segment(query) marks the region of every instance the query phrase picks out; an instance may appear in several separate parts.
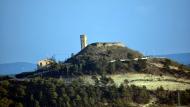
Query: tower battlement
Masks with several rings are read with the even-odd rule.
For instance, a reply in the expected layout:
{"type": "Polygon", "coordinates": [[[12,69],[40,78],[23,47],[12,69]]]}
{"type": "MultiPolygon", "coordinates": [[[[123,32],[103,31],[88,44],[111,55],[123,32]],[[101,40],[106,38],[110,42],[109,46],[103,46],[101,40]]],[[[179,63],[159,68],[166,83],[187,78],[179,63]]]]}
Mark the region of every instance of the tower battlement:
{"type": "Polygon", "coordinates": [[[114,46],[125,47],[125,45],[123,43],[119,42],[98,42],[91,44],[98,47],[100,47],[104,46],[105,47],[114,46]]]}

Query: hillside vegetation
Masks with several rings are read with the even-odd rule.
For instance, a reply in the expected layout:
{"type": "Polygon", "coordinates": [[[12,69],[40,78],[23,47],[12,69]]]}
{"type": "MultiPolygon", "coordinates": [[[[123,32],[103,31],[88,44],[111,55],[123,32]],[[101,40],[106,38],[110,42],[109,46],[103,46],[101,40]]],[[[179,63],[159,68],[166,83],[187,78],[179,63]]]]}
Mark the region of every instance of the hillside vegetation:
{"type": "Polygon", "coordinates": [[[190,68],[184,65],[178,63],[169,59],[163,58],[158,58],[150,57],[146,58],[140,53],[128,48],[119,46],[105,46],[97,47],[94,43],[85,48],[80,52],[74,56],[70,58],[64,62],[54,63],[51,66],[42,68],[37,70],[36,72],[24,73],[17,75],[17,77],[26,77],[30,78],[39,77],[45,78],[46,77],[65,78],[66,83],[70,83],[78,78],[82,78],[86,82],[84,83],[94,84],[92,78],[90,77],[95,76],[100,77],[100,75],[107,75],[113,79],[117,86],[118,86],[128,80],[129,85],[135,85],[141,87],[146,86],[147,89],[151,90],[155,90],[161,86],[167,90],[183,90],[190,89],[190,68]]]}
{"type": "Polygon", "coordinates": [[[186,107],[190,106],[190,68],[169,59],[163,58],[145,57],[140,53],[126,47],[114,45],[104,45],[104,43],[101,45],[93,44],[89,45],[77,54],[63,62],[55,62],[48,66],[37,69],[35,72],[27,72],[16,75],[17,78],[7,78],[9,77],[0,78],[0,107],[49,107],[175,107],[180,99],[180,104],[186,107]]]}
{"type": "Polygon", "coordinates": [[[190,78],[190,68],[186,66],[173,61],[169,59],[163,58],[145,57],[140,53],[126,47],[119,46],[113,45],[115,46],[98,46],[95,44],[90,44],[85,48],[75,55],[63,62],[54,63],[47,67],[44,67],[39,69],[35,72],[31,73],[25,73],[17,75],[17,77],[22,77],[27,76],[31,77],[35,76],[50,77],[74,77],[84,75],[92,75],[113,74],[128,73],[130,72],[139,73],[143,73],[162,76],[163,75],[172,76],[178,78],[190,78]]]}
{"type": "Polygon", "coordinates": [[[77,79],[68,84],[64,79],[46,78],[34,78],[30,81],[26,81],[4,80],[0,82],[0,107],[58,107],[143,107],[146,105],[150,105],[146,107],[175,107],[178,102],[178,95],[180,93],[181,105],[187,105],[183,107],[188,107],[190,98],[190,90],[176,91],[169,91],[165,90],[161,87],[160,87],[153,91],[147,90],[146,87],[139,87],[132,85],[129,86],[127,82],[124,83],[118,86],[116,86],[114,82],[111,78],[104,76],[99,77],[101,78],[91,77],[95,84],[93,85],[89,84],[85,84],[83,80],[77,79]],[[155,103],[149,103],[153,101],[155,103]]]}

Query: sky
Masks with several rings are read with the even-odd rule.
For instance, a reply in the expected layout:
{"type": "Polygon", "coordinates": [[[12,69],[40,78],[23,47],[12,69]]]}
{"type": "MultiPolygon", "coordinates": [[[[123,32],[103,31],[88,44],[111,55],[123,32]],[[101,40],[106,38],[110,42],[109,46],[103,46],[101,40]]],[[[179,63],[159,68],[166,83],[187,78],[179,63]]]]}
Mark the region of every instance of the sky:
{"type": "Polygon", "coordinates": [[[128,47],[141,52],[146,55],[155,55],[190,52],[190,12],[190,0],[0,0],[0,63],[19,62],[28,62],[35,63],[41,59],[53,56],[60,60],[64,60],[69,57],[70,57],[71,53],[76,53],[80,51],[80,34],[87,34],[89,44],[95,42],[123,42],[128,47]]]}

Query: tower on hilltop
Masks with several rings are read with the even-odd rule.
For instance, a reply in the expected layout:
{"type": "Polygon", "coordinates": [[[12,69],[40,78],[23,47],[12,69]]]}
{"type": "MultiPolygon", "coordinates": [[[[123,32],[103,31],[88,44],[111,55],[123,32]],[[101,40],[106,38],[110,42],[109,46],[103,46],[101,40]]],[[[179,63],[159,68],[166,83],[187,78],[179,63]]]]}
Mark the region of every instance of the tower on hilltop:
{"type": "Polygon", "coordinates": [[[81,34],[83,35],[80,35],[81,46],[81,50],[87,46],[87,36],[85,34],[81,34]]]}

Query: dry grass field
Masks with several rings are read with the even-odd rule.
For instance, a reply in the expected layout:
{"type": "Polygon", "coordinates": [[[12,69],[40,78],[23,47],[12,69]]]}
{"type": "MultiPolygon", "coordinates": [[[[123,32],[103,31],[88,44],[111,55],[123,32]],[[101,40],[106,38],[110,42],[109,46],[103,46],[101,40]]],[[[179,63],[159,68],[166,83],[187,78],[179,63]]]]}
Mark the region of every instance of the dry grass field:
{"type": "MultiPolygon", "coordinates": [[[[117,86],[118,86],[123,83],[124,83],[124,80],[128,80],[128,85],[134,85],[142,87],[142,86],[146,86],[147,88],[148,89],[153,90],[157,89],[157,88],[162,86],[164,89],[169,90],[183,90],[190,89],[190,80],[188,79],[181,78],[177,78],[169,76],[158,76],[149,74],[131,73],[124,73],[126,74],[109,75],[107,75],[107,76],[112,78],[117,86]]],[[[82,76],[84,77],[80,77],[87,83],[94,84],[94,82],[91,78],[91,76],[82,76]]],[[[98,78],[100,77],[99,75],[98,78]]]]}

